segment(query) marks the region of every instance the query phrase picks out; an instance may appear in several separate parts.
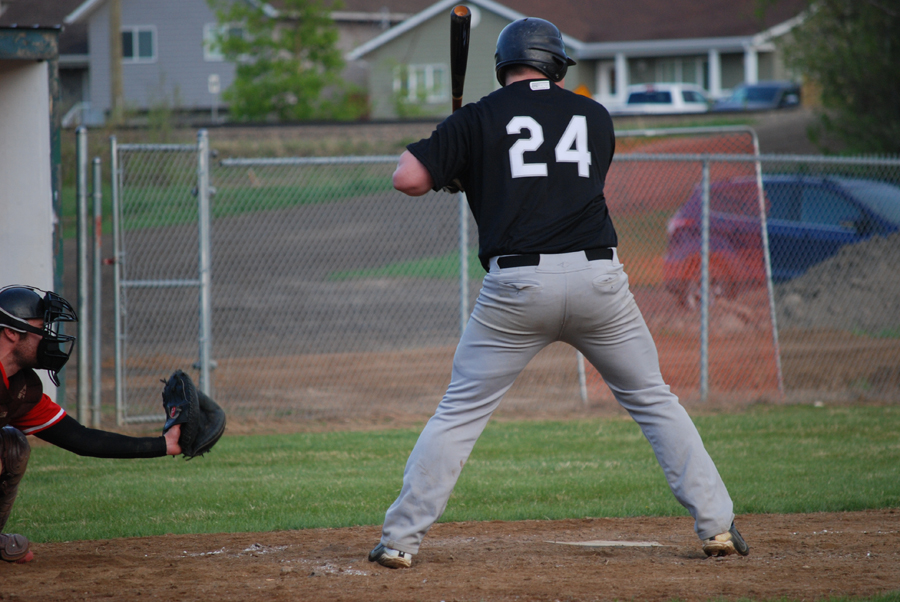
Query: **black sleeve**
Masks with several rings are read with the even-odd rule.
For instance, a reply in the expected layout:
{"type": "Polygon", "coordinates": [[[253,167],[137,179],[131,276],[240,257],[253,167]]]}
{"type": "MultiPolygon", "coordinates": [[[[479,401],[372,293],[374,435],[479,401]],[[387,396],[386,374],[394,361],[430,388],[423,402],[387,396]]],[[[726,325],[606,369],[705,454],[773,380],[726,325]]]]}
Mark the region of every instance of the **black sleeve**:
{"type": "Polygon", "coordinates": [[[461,176],[467,165],[466,139],[470,109],[468,105],[452,114],[439,124],[429,137],[408,145],[407,150],[420,161],[432,177],[434,191],[439,191],[445,186],[451,183],[453,179],[461,176]]]}
{"type": "Polygon", "coordinates": [[[85,427],[67,414],[61,421],[50,427],[34,435],[47,442],[78,455],[103,458],[143,458],[166,456],[166,443],[164,437],[133,437],[85,427]]]}

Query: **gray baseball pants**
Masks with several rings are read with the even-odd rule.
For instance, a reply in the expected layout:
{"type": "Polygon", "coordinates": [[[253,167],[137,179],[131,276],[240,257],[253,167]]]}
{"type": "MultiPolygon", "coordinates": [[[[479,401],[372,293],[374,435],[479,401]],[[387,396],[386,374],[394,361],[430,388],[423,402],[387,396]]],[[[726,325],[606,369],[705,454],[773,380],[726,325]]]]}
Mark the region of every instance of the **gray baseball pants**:
{"type": "Polygon", "coordinates": [[[695,520],[695,531],[702,540],[728,531],[734,517],[732,500],[689,415],[661,377],[657,348],[629,289],[627,276],[616,254],[612,260],[588,261],[583,252],[542,255],[538,266],[499,269],[494,258],[455,354],[450,385],[432,418],[427,422],[406,464],[401,493],[386,513],[381,542],[386,546],[415,555],[427,531],[441,517],[461,471],[485,425],[518,375],[541,349],[557,340],[572,344],[596,368],[620,404],[638,424],[653,449],[673,493],[695,520]]]}

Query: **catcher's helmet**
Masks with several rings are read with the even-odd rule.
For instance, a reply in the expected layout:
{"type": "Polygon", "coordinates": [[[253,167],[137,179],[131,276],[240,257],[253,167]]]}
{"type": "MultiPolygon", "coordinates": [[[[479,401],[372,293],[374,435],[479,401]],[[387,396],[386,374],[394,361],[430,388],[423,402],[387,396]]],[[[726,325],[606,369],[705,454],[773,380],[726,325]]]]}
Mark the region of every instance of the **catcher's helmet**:
{"type": "Polygon", "coordinates": [[[523,18],[512,22],[503,29],[498,37],[495,55],[495,68],[497,78],[501,85],[505,85],[502,74],[503,68],[512,65],[527,65],[538,70],[554,82],[559,82],[565,76],[568,66],[575,65],[575,61],[567,56],[561,34],[557,27],[550,22],[539,18],[523,18]]]}
{"type": "Polygon", "coordinates": [[[0,289],[0,328],[9,328],[15,331],[39,334],[42,338],[37,350],[37,368],[48,370],[54,384],[59,385],[57,373],[67,363],[77,338],[59,333],[59,327],[61,322],[78,321],[74,310],[66,300],[57,294],[29,286],[14,285],[0,289]],[[43,328],[35,327],[27,321],[40,318],[43,322],[43,328]]]}

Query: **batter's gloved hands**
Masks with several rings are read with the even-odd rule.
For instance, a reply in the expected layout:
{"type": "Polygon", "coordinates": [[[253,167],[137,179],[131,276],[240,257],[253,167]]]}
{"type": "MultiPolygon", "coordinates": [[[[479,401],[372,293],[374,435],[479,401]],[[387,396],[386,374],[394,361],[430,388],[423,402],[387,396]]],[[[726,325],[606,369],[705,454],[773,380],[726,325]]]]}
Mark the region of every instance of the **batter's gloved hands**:
{"type": "Polygon", "coordinates": [[[163,428],[163,435],[175,425],[181,425],[179,441],[183,456],[187,459],[202,455],[209,451],[222,435],[225,429],[226,417],[222,408],[202,392],[197,391],[189,376],[180,370],[176,370],[165,384],[162,396],[167,419],[163,428]]]}
{"type": "Polygon", "coordinates": [[[454,193],[465,192],[462,184],[459,178],[454,178],[451,183],[443,187],[442,191],[450,193],[454,193]]]}

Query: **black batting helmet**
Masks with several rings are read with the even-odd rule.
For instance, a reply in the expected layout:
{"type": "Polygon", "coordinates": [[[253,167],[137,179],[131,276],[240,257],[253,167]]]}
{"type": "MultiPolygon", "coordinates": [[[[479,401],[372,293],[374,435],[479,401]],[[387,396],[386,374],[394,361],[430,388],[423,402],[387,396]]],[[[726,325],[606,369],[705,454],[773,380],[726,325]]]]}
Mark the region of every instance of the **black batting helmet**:
{"type": "Polygon", "coordinates": [[[562,80],[566,73],[568,66],[575,65],[575,61],[567,56],[561,34],[558,28],[550,22],[539,18],[523,18],[512,22],[503,29],[498,37],[495,55],[495,68],[497,78],[501,85],[505,85],[502,73],[503,68],[512,65],[526,65],[536,69],[555,82],[562,80]]]}
{"type": "Polygon", "coordinates": [[[18,332],[28,332],[41,335],[42,339],[37,348],[37,368],[48,370],[54,384],[59,385],[57,373],[67,362],[74,346],[75,337],[59,333],[59,327],[61,322],[78,321],[75,311],[65,299],[55,293],[24,285],[13,285],[0,289],[0,328],[8,328],[18,332]],[[31,325],[27,320],[40,319],[44,322],[41,328],[31,325]]]}

